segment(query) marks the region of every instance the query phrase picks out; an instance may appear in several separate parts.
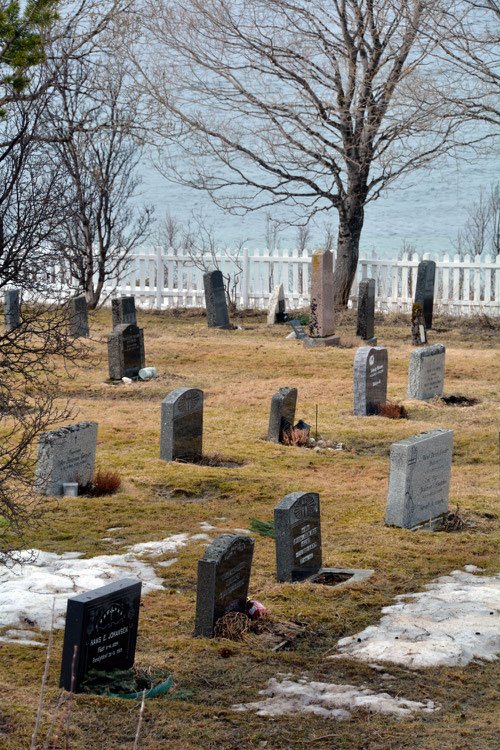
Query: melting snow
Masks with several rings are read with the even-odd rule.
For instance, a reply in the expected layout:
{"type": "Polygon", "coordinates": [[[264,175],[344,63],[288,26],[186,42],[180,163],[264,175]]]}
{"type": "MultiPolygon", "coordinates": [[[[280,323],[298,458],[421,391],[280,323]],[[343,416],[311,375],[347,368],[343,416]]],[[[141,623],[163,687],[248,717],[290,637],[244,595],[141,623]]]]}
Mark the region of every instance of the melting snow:
{"type": "MultiPolygon", "coordinates": [[[[465,665],[474,659],[494,660],[500,651],[500,575],[480,576],[457,570],[426,585],[426,591],[407,595],[399,595],[396,599],[407,600],[382,609],[384,615],[377,625],[368,627],[358,634],[341,639],[337,644],[342,653],[329,658],[341,658],[346,655],[365,662],[389,662],[413,668],[465,665]]],[[[474,566],[466,566],[467,571],[480,570],[474,566]]]]}
{"type": "Polygon", "coordinates": [[[233,709],[239,711],[255,710],[260,716],[279,716],[301,712],[307,712],[333,719],[348,719],[357,707],[374,712],[393,715],[399,718],[407,717],[414,711],[432,712],[440,709],[430,700],[421,702],[392,697],[387,693],[377,693],[368,688],[321,682],[309,682],[303,678],[296,681],[284,679],[281,683],[272,677],[265,689],[258,693],[268,697],[263,700],[251,703],[234,705],[233,709]]]}

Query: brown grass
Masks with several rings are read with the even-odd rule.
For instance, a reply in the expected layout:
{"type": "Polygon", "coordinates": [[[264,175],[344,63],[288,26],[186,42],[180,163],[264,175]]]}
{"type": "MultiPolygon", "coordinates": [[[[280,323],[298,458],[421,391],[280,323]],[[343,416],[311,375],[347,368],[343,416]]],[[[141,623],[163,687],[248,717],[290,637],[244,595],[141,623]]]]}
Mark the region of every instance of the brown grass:
{"type": "Polygon", "coordinates": [[[308,430],[292,427],[283,432],[283,444],[289,446],[302,447],[307,445],[308,439],[308,430]]]}
{"type": "Polygon", "coordinates": [[[379,415],[391,419],[408,419],[408,414],[405,406],[400,403],[387,401],[383,404],[378,404],[377,409],[379,415]]]}

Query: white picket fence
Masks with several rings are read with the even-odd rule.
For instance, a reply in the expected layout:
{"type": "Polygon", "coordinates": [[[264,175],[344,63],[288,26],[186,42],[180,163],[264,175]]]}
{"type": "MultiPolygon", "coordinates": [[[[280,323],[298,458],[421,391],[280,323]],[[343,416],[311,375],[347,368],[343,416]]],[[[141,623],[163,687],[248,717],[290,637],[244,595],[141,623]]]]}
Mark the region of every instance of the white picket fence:
{"type": "MultiPolygon", "coordinates": [[[[418,263],[422,258],[436,261],[435,302],[436,311],[457,315],[471,315],[481,312],[495,316],[500,315],[500,256],[493,260],[491,256],[475,257],[443,254],[442,258],[426,253],[421,257],[416,253],[403,255],[402,259],[381,257],[364,253],[360,256],[356,282],[368,277],[376,280],[376,304],[379,311],[410,312],[415,289],[418,263]]],[[[102,296],[112,297],[134,294],[138,306],[157,309],[204,306],[203,271],[194,264],[192,256],[185,252],[150,247],[139,249],[124,270],[118,282],[107,282],[102,296]]],[[[216,256],[217,265],[224,274],[230,274],[235,283],[234,298],[239,307],[266,309],[271,291],[278,284],[283,283],[288,310],[306,307],[309,303],[311,256],[305,251],[302,255],[296,250],[250,250],[246,248],[236,253],[228,250],[218,252],[216,256]]],[[[66,288],[72,288],[71,281],[60,267],[55,274],[66,288]]],[[[357,282],[352,290],[350,306],[357,305],[357,282]]],[[[205,260],[209,265],[211,259],[207,256],[205,260]]]]}

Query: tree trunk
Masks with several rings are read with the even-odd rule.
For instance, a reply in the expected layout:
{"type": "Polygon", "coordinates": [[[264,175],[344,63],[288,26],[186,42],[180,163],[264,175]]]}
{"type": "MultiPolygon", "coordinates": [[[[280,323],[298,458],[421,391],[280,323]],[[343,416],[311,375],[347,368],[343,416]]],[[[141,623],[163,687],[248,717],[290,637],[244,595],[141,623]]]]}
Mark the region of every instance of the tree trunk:
{"type": "Polygon", "coordinates": [[[355,278],[359,255],[359,243],[364,220],[364,210],[362,200],[347,198],[348,205],[339,207],[339,224],[337,246],[337,255],[334,273],[334,306],[347,307],[350,291],[355,278]]]}

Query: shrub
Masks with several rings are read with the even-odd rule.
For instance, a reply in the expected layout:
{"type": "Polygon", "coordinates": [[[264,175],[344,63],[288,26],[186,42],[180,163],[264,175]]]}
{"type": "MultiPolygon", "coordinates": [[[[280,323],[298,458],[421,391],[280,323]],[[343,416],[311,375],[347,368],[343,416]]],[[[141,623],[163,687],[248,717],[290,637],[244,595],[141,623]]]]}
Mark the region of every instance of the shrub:
{"type": "Polygon", "coordinates": [[[283,432],[283,444],[290,446],[295,446],[299,447],[307,445],[308,439],[308,430],[292,427],[283,432]]]}
{"type": "Polygon", "coordinates": [[[405,419],[409,417],[405,408],[402,404],[395,402],[386,402],[386,403],[378,405],[377,410],[379,415],[386,417],[390,419],[405,419]]]}
{"type": "Polygon", "coordinates": [[[112,494],[115,494],[121,486],[121,479],[118,473],[110,471],[98,470],[95,474],[93,480],[87,485],[81,487],[80,494],[96,497],[112,494]]]}

